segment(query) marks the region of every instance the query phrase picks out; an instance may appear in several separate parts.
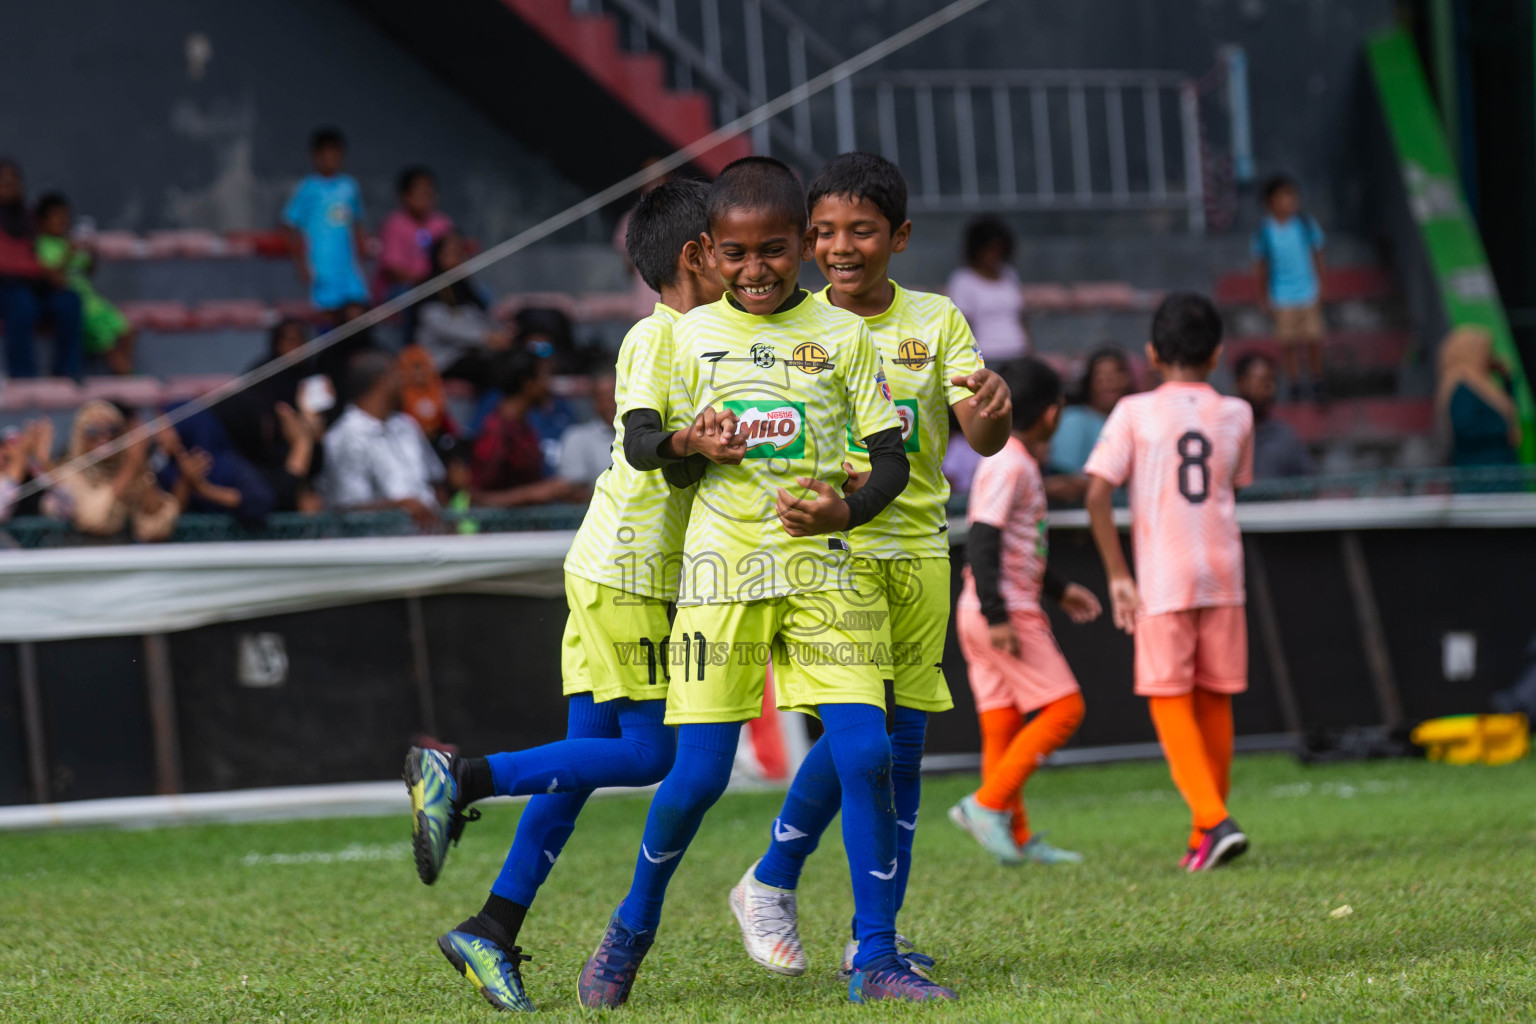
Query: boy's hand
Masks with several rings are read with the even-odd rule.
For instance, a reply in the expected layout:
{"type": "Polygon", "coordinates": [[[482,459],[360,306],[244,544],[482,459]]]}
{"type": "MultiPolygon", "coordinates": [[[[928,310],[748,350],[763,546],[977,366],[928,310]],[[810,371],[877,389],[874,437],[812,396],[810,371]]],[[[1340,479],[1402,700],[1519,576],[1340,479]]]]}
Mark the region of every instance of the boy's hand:
{"type": "Polygon", "coordinates": [[[796,479],[799,485],[814,492],[814,497],[800,498],[789,495],[782,487],[777,490],[776,512],[785,531],[793,537],[812,536],[836,532],[846,528],[849,514],[847,505],[826,482],[816,479],[800,477],[796,479]]]}
{"type": "Polygon", "coordinates": [[[719,412],[711,407],[707,407],[697,415],[694,425],[686,430],[685,447],[688,454],[702,454],[712,462],[724,465],[735,465],[740,463],[745,453],[745,438],[738,436],[736,415],[729,411],[719,412]]]}
{"type": "Polygon", "coordinates": [[[1001,419],[1011,415],[1011,394],[1000,376],[993,370],[982,368],[969,375],[961,374],[951,378],[950,383],[971,390],[975,395],[969,401],[983,419],[1001,419]]]}
{"type": "Polygon", "coordinates": [[[1016,658],[1019,654],[1019,645],[1011,623],[1004,622],[995,624],[989,624],[988,628],[990,645],[994,649],[1003,651],[1016,658]]]}
{"type": "Polygon", "coordinates": [[[845,462],[841,465],[847,476],[842,488],[844,497],[850,496],[858,491],[862,487],[869,477],[869,471],[861,472],[856,471],[850,462],[845,462]]]}
{"type": "Polygon", "coordinates": [[[1068,583],[1058,603],[1074,624],[1085,624],[1098,618],[1102,611],[1102,606],[1091,590],[1079,584],[1068,583]]]}
{"type": "Polygon", "coordinates": [[[1134,633],[1136,619],[1141,607],[1138,592],[1134,579],[1128,576],[1110,578],[1109,589],[1114,622],[1117,627],[1128,634],[1134,633]]]}

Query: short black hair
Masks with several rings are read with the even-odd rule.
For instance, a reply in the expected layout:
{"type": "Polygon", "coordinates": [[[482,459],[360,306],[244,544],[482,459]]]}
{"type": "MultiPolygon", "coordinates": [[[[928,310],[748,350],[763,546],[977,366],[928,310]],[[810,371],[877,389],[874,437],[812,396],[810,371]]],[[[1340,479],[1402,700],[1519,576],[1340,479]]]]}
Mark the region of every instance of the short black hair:
{"type": "Polygon", "coordinates": [[[313,154],[324,148],[334,146],[343,150],[347,149],[345,137],[339,129],[332,126],[326,126],[315,130],[310,137],[309,152],[313,154]]]}
{"type": "Polygon", "coordinates": [[[380,349],[364,349],[353,354],[347,365],[347,395],[354,401],[367,395],[396,366],[397,358],[393,353],[380,349]]]}
{"type": "Polygon", "coordinates": [[[1234,381],[1240,381],[1257,365],[1267,365],[1273,370],[1276,366],[1275,360],[1262,352],[1250,351],[1237,359],[1234,365],[1234,381]]]}
{"type": "Polygon", "coordinates": [[[37,200],[33,214],[34,219],[39,221],[58,207],[66,207],[70,205],[66,196],[60,192],[50,192],[45,194],[37,200]]]}
{"type": "Polygon", "coordinates": [[[417,180],[424,178],[436,184],[435,175],[430,169],[422,165],[411,165],[401,171],[397,178],[396,187],[397,195],[403,195],[413,187],[417,180]]]}
{"type": "Polygon", "coordinates": [[[1167,294],[1154,313],[1151,326],[1151,343],[1159,358],[1168,365],[1195,367],[1209,363],[1222,338],[1222,322],[1216,307],[1206,296],[1186,291],[1167,294]]]}
{"type": "Polygon", "coordinates": [[[511,397],[520,394],[526,385],[538,375],[540,368],[540,360],[532,353],[524,349],[513,349],[501,356],[496,363],[493,376],[495,387],[504,397],[511,397]]]}
{"type": "Polygon", "coordinates": [[[889,227],[892,232],[907,220],[908,185],[902,173],[895,163],[879,155],[856,151],[838,155],[827,162],[813,179],[807,191],[807,209],[813,213],[818,202],[829,196],[845,198],[854,201],[865,200],[875,207],[889,222],[889,227]]]}
{"type": "Polygon", "coordinates": [[[1273,199],[1274,195],[1284,189],[1300,189],[1297,181],[1289,175],[1281,173],[1270,176],[1262,184],[1260,193],[1263,201],[1266,205],[1273,199]]]}
{"type": "Polygon", "coordinates": [[[1015,430],[1029,430],[1038,423],[1047,410],[1062,400],[1064,393],[1063,382],[1058,372],[1044,361],[1032,356],[1025,356],[1005,363],[1000,369],[1000,375],[1009,388],[1012,402],[1012,425],[1015,430]]]}
{"type": "Polygon", "coordinates": [[[690,241],[697,242],[706,229],[710,186],[700,181],[684,179],[666,182],[656,187],[642,197],[630,213],[625,236],[626,252],[644,282],[654,291],[675,283],[677,275],[677,262],[683,248],[690,241]]]}
{"type": "Polygon", "coordinates": [[[1012,231],[1000,218],[992,215],[984,215],[972,220],[965,229],[964,242],[964,255],[967,265],[972,264],[983,251],[994,245],[1001,244],[1004,250],[1003,257],[1005,261],[1012,258],[1015,243],[1012,231]]]}
{"type": "Polygon", "coordinates": [[[718,220],[731,210],[743,209],[783,218],[797,225],[797,230],[803,233],[808,223],[805,192],[793,170],[781,161],[767,156],[749,156],[734,161],[726,166],[716,178],[708,193],[707,228],[712,232],[718,220]]]}

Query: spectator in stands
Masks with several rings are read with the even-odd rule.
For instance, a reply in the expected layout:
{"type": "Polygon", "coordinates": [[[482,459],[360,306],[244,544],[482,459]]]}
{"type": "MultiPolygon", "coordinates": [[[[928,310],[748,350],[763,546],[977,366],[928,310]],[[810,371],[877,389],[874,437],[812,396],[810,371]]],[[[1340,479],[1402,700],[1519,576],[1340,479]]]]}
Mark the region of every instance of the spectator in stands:
{"type": "Polygon", "coordinates": [[[1081,378],[1068,406],[1062,412],[1058,429],[1050,444],[1050,465],[1057,473],[1080,474],[1109,414],[1120,399],[1132,392],[1134,383],[1129,361],[1125,352],[1117,346],[1105,345],[1090,354],[1081,378]]]}
{"type": "Polygon", "coordinates": [[[71,240],[72,210],[67,200],[61,193],[49,193],[38,201],[34,214],[37,260],[46,271],[62,275],[69,289],[78,296],[81,304],[84,353],[99,357],[114,374],[133,373],[133,351],[136,338],[135,330],[120,310],[96,291],[90,279],[95,262],[92,252],[71,240]]]}
{"type": "MultiPolygon", "coordinates": [[[[314,510],[311,483],[319,462],[319,444],[324,432],[324,417],[337,401],[330,378],[317,373],[313,359],[285,369],[213,407],[235,451],[256,469],[272,493],[272,511],[314,510]]],[[[309,339],[305,322],[289,318],[276,325],[271,332],[268,352],[247,369],[252,370],[302,347],[309,339]]]]}
{"type": "Polygon", "coordinates": [[[547,474],[557,472],[563,435],[577,422],[577,410],[571,401],[553,390],[553,381],[556,374],[579,372],[584,369],[582,358],[576,349],[572,325],[568,316],[559,310],[531,307],[520,310],[514,319],[517,332],[516,345],[535,356],[545,383],[542,400],[529,410],[529,421],[540,435],[547,474]]]}
{"type": "Polygon", "coordinates": [[[26,423],[24,429],[10,428],[0,438],[0,523],[16,515],[30,516],[40,514],[42,497],[36,494],[17,502],[15,495],[21,486],[49,472],[53,465],[54,424],[48,417],[40,417],[26,423]]]}
{"type": "Polygon", "coordinates": [[[1313,398],[1324,398],[1324,366],[1322,346],[1325,330],[1321,301],[1322,294],[1324,234],[1314,218],[1302,211],[1299,185],[1289,177],[1281,175],[1270,178],[1261,189],[1266,213],[1252,243],[1260,308],[1273,318],[1292,401],[1299,400],[1303,394],[1297,347],[1306,346],[1313,398]]]}
{"type": "Polygon", "coordinates": [[[581,490],[557,476],[548,476],[539,433],[529,420],[529,412],[546,401],[549,377],[534,354],[520,350],[501,359],[498,369],[498,390],[502,396],[496,408],[486,418],[474,447],[471,468],[475,505],[505,507],[572,500],[581,490]]]}
{"type": "Polygon", "coordinates": [[[1278,389],[1275,364],[1269,357],[1258,353],[1250,353],[1241,357],[1235,364],[1236,393],[1252,406],[1254,427],[1253,442],[1253,477],[1258,480],[1314,475],[1318,470],[1311,453],[1290,425],[1272,415],[1278,389]]]}
{"type": "Polygon", "coordinates": [[[82,370],[82,317],[80,297],[68,288],[64,273],[42,267],[36,256],[33,223],[26,206],[23,179],[19,165],[8,159],[0,159],[0,323],[4,324],[7,365],[11,377],[33,377],[38,374],[33,332],[42,319],[52,328],[54,374],[79,380],[82,370]]]}
{"type": "Polygon", "coordinates": [[[218,417],[205,410],[161,431],[156,440],[165,459],[156,473],[158,484],[176,500],[181,512],[226,513],[249,525],[259,524],[275,507],[274,492],[261,473],[236,450],[218,417]]]}
{"type": "MultiPolygon", "coordinates": [[[[126,529],[134,542],[166,541],[173,533],[180,515],[179,504],[159,487],[148,468],[150,442],[145,439],[84,469],[66,474],[54,483],[43,501],[44,514],[70,521],[77,531],[89,537],[117,539],[126,529]]],[[[103,400],[91,400],[81,407],[74,420],[65,460],[73,460],[117,439],[132,427],[132,421],[118,406],[103,400]]]]}
{"type": "Polygon", "coordinates": [[[402,171],[397,184],[398,206],[385,217],[380,229],[380,248],[376,281],[375,298],[380,301],[393,297],[426,279],[432,270],[432,250],[439,240],[453,230],[453,222],[437,208],[438,191],[434,173],[426,167],[414,166],[402,171]]]}
{"type": "MultiPolygon", "coordinates": [[[[352,378],[348,371],[358,353],[386,351],[375,338],[372,328],[365,328],[339,341],[332,343],[316,357],[315,364],[317,371],[333,383],[336,395],[336,404],[327,421],[333,423],[353,397],[347,390],[352,378]]],[[[346,325],[369,311],[363,302],[348,302],[335,315],[335,326],[346,325]]]]}
{"type": "Polygon", "coordinates": [[[557,472],[562,479],[589,489],[612,462],[612,448],[616,434],[615,421],[616,415],[615,376],[610,372],[591,377],[591,394],[594,416],[590,421],[576,425],[567,430],[561,440],[557,472]]]}
{"type": "Polygon", "coordinates": [[[347,146],[341,133],[333,128],[323,128],[315,132],[309,144],[313,171],[298,184],[281,216],[289,235],[296,266],[315,307],[338,323],[340,310],[349,303],[367,304],[370,298],[361,269],[366,242],[364,214],[359,185],[353,177],[343,173],[347,146]]]}
{"type": "Polygon", "coordinates": [[[1449,438],[1449,462],[1456,467],[1515,465],[1522,437],[1519,417],[1507,383],[1507,370],[1495,359],[1491,332],[1480,326],[1462,326],[1453,331],[1439,348],[1440,374],[1436,398],[1437,413],[1443,433],[1449,438]]]}
{"type": "Polygon", "coordinates": [[[344,510],[402,508],[423,529],[436,526],[439,498],[436,486],[444,481],[443,465],[415,420],[401,411],[401,380],[396,357],[384,351],[366,351],[355,356],[349,369],[350,393],[356,397],[324,437],[324,465],[321,472],[321,491],[329,507],[344,510]]]}
{"type": "MultiPolygon", "coordinates": [[[[494,355],[511,347],[515,333],[510,326],[496,322],[489,313],[487,299],[474,282],[466,278],[444,288],[418,307],[415,340],[431,357],[434,364],[444,377],[466,380],[482,391],[492,386],[494,355]]],[[[455,232],[448,232],[437,241],[431,251],[431,273],[435,275],[459,266],[467,256],[465,240],[455,232]]]]}
{"type": "Polygon", "coordinates": [[[947,287],[948,295],[969,322],[981,354],[988,363],[996,364],[1028,354],[1030,347],[1025,318],[1025,305],[1020,280],[1011,264],[1014,248],[1014,237],[1007,225],[995,216],[983,216],[971,222],[966,229],[964,239],[965,266],[957,269],[950,276],[947,287]]]}

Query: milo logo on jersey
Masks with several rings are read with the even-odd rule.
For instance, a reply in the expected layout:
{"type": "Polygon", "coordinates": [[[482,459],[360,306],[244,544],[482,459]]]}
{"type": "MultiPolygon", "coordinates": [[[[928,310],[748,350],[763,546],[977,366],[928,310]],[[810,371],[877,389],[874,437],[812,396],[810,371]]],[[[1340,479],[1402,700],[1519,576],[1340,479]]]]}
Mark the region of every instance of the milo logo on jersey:
{"type": "MultiPolygon", "coordinates": [[[[921,451],[919,418],[917,399],[896,399],[892,404],[900,422],[905,451],[910,454],[921,451]]],[[[863,440],[855,436],[853,423],[847,425],[849,451],[863,453],[867,450],[863,440]]]]}
{"type": "Polygon", "coordinates": [[[738,420],[738,434],[746,438],[746,458],[773,459],[801,459],[805,454],[804,418],[805,406],[803,402],[771,400],[729,400],[724,403],[725,409],[735,414],[738,420]]]}

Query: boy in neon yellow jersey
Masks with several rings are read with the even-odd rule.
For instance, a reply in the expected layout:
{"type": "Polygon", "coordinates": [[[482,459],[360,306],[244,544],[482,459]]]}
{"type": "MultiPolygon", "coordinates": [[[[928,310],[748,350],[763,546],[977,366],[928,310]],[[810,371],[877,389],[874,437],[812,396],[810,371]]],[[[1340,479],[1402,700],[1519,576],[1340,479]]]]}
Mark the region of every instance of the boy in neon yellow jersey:
{"type": "MultiPolygon", "coordinates": [[[[912,226],[906,215],[907,187],[899,168],[883,157],[855,152],[834,157],[818,174],[808,189],[811,225],[805,249],[830,283],[815,300],[862,316],[881,357],[901,422],[911,473],[907,487],[884,512],[852,533],[856,569],[889,608],[884,632],[902,642],[887,648],[899,654],[885,672],[894,679],[892,733],[894,796],[898,816],[897,909],[904,897],[920,800],[920,766],[928,714],[953,707],[941,663],[950,610],[950,565],[946,511],[949,487],[942,470],[952,409],[973,449],[992,456],[1007,443],[1011,427],[1010,395],[1000,376],[984,367],[968,324],[953,303],[943,296],[904,289],[886,276],[891,256],[906,249],[912,226]]],[[[773,826],[768,852],[743,877],[730,895],[749,957],[776,973],[799,974],[805,970],[805,956],[798,937],[795,893],[803,864],[838,811],[840,792],[824,741],[817,742],[803,763],[773,826]]],[[[859,486],[868,467],[867,456],[850,432],[850,488],[859,486]]],[[[932,961],[903,944],[909,962],[923,968],[932,961]]],[[[844,952],[844,970],[852,963],[860,936],[854,935],[844,952]]]]}
{"type": "MultiPolygon", "coordinates": [[[[868,330],[857,316],[813,300],[797,283],[807,226],[804,191],[788,167],[767,157],[749,157],[729,165],[712,186],[705,247],[727,286],[726,299],[691,312],[674,326],[674,366],[693,402],[673,412],[675,425],[687,424],[690,411],[711,408],[725,417],[738,465],[717,458],[702,468],[684,547],[684,571],[669,649],[673,659],[667,721],[679,725],[678,759],[652,801],[632,885],[579,978],[579,996],[586,1007],[614,1007],[627,1001],[639,966],[654,941],[667,885],[708,809],[726,787],[742,722],[760,714],[767,657],[773,657],[779,707],[812,710],[821,717],[841,789],[845,839],[861,945],[849,983],[850,1001],[954,999],[955,994],[912,971],[897,955],[894,926],[896,820],[891,792],[884,684],[865,616],[876,596],[855,572],[847,534],[880,514],[908,482],[901,432],[868,330]],[[867,446],[872,467],[862,487],[846,499],[840,493],[849,424],[867,446]]],[[[631,436],[637,448],[661,445],[631,436]]]]}
{"type": "MultiPolygon", "coordinates": [[[[562,644],[562,676],[569,707],[568,739],[533,749],[468,759],[413,747],[405,771],[413,806],[413,835],[418,873],[430,885],[441,871],[449,844],[478,812],[463,813],[473,801],[492,795],[531,795],[506,862],[482,910],[439,938],[439,949],[498,1010],[532,1010],[519,970],[523,956],[516,942],[527,910],[560,854],[592,789],[602,786],[655,784],[671,769],[676,731],[663,723],[668,669],[661,659],[670,629],[668,607],[677,595],[678,570],[691,493],[670,487],[660,474],[634,470],[622,454],[633,424],[617,416],[613,463],[602,475],[564,565],[569,615],[562,644]]],[[[636,401],[669,413],[676,388],[672,371],[672,327],[687,310],[717,300],[723,291],[718,273],[708,265],[701,246],[708,187],[695,181],[663,184],[643,198],[631,215],[626,242],[633,263],[661,298],[653,313],[629,330],[618,354],[616,399],[622,407],[636,401]]],[[[676,460],[696,451],[719,453],[722,441],[713,431],[683,430],[667,437],[668,455],[676,460]]]]}

